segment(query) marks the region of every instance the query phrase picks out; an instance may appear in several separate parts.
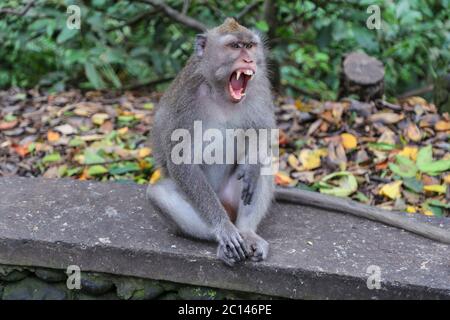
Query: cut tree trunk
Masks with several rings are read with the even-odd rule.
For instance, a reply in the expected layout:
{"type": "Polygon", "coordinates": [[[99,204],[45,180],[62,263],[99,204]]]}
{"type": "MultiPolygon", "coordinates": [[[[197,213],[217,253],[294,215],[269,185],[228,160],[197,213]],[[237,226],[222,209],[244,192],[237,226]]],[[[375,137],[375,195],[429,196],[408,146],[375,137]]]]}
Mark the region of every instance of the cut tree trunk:
{"type": "Polygon", "coordinates": [[[373,100],[382,98],[384,91],[384,76],[385,72],[383,63],[375,58],[371,57],[364,53],[360,52],[352,52],[344,56],[342,60],[342,68],[340,78],[340,84],[338,96],[339,99],[353,94],[358,95],[360,100],[367,102],[373,100]]]}

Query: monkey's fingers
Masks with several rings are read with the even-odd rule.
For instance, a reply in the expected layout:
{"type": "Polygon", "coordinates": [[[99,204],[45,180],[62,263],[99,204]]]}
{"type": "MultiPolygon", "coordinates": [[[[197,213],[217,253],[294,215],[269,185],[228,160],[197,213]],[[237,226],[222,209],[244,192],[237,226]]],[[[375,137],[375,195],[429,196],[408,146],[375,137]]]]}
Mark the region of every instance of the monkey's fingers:
{"type": "Polygon", "coordinates": [[[244,250],[245,248],[245,246],[242,246],[238,239],[234,239],[232,240],[237,252],[238,252],[239,256],[240,259],[245,260],[247,256],[244,250]]]}
{"type": "Polygon", "coordinates": [[[238,261],[242,260],[241,259],[241,258],[237,250],[237,249],[231,241],[227,246],[231,251],[233,255],[234,258],[238,261]]]}

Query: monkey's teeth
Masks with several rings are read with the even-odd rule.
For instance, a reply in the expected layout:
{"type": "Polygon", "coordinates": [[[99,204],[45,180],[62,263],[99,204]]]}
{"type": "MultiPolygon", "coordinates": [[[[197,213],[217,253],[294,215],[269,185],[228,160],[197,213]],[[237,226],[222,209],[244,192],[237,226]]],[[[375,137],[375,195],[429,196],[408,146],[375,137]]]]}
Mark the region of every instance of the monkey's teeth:
{"type": "Polygon", "coordinates": [[[244,74],[249,75],[249,76],[253,75],[253,71],[249,69],[245,70],[244,69],[244,74]]]}
{"type": "Polygon", "coordinates": [[[237,77],[236,75],[237,80],[239,80],[241,73],[241,71],[237,71],[236,74],[237,72],[237,77]]]}

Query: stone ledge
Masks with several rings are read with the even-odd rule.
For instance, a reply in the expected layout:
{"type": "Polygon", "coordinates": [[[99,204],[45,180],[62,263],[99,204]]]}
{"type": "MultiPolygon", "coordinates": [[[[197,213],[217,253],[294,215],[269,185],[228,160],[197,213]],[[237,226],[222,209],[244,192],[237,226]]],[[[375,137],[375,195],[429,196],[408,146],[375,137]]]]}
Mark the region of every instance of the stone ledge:
{"type": "MultiPolygon", "coordinates": [[[[66,269],[67,265],[79,265],[82,271],[99,272],[256,293],[289,298],[349,299],[356,298],[362,299],[383,298],[450,299],[450,283],[449,246],[425,239],[404,231],[350,216],[299,205],[274,204],[270,214],[261,225],[260,232],[271,244],[270,258],[262,263],[247,262],[230,269],[215,259],[215,245],[182,238],[170,233],[155,211],[144,199],[145,187],[132,184],[81,182],[70,180],[31,179],[13,177],[0,179],[0,264],[66,269]],[[371,264],[381,268],[381,290],[367,289],[367,269],[371,264]]],[[[442,219],[433,221],[449,226],[448,220],[442,219]]]]}

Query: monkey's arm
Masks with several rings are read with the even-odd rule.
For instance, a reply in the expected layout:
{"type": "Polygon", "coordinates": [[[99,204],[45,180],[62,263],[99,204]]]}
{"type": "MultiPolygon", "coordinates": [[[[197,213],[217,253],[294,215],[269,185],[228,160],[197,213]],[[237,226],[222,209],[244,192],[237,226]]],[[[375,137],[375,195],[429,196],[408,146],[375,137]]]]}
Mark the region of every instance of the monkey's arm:
{"type": "Polygon", "coordinates": [[[208,182],[199,165],[193,164],[192,165],[182,164],[176,165],[169,161],[167,167],[169,174],[188,198],[193,206],[196,208],[198,213],[205,222],[212,227],[215,236],[220,245],[227,246],[232,250],[235,256],[243,258],[248,254],[246,246],[239,232],[230,219],[224,208],[220,202],[216,194],[208,182]]]}
{"type": "Polygon", "coordinates": [[[288,202],[312,206],[329,210],[352,214],[352,215],[383,223],[387,225],[395,227],[409,231],[430,239],[445,243],[450,245],[450,231],[446,230],[430,225],[416,221],[411,220],[403,216],[373,207],[368,206],[349,200],[323,195],[319,193],[297,189],[281,188],[277,188],[275,192],[275,199],[280,202],[288,202]]]}
{"type": "Polygon", "coordinates": [[[243,201],[244,205],[248,205],[251,203],[252,199],[260,174],[261,168],[261,164],[252,164],[254,165],[246,164],[239,165],[237,176],[238,180],[242,180],[242,185],[243,185],[242,189],[241,198],[243,201]]]}

